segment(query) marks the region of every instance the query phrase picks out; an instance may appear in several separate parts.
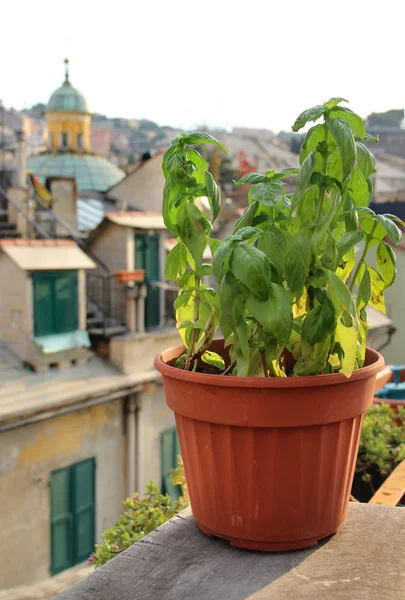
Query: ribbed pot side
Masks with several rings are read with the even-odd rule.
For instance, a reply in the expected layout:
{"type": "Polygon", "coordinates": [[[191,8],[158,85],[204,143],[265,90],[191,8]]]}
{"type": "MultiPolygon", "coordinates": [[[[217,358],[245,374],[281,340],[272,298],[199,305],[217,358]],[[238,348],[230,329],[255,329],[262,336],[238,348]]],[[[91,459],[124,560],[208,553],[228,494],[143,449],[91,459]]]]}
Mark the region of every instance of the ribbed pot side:
{"type": "MultiPolygon", "coordinates": [[[[182,352],[183,348],[179,347],[165,352],[155,360],[155,366],[162,374],[167,404],[174,411],[193,513],[200,528],[207,534],[225,538],[234,546],[265,551],[291,550],[315,545],[320,539],[336,532],[346,517],[358,448],[363,414],[372,404],[377,372],[384,367],[383,357],[373,350],[367,350],[366,366],[355,372],[349,380],[340,374],[281,379],[227,377],[182,371],[166,364],[182,352]]],[[[220,352],[223,341],[215,340],[212,349],[220,352]]]]}

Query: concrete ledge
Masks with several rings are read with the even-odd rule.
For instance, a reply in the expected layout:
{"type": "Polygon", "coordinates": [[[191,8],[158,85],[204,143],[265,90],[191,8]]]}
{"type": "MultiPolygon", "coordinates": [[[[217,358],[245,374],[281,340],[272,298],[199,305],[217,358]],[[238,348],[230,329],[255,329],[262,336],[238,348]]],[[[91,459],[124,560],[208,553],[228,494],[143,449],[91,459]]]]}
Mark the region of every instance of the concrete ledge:
{"type": "Polygon", "coordinates": [[[264,554],[236,549],[223,541],[207,537],[199,530],[189,509],[163,525],[109,563],[57,597],[61,600],[92,600],[96,598],[112,600],[190,600],[244,600],[248,598],[259,600],[283,600],[295,598],[313,600],[385,600],[405,598],[405,509],[364,504],[351,503],[347,520],[337,535],[324,541],[315,548],[287,553],[264,554]]]}

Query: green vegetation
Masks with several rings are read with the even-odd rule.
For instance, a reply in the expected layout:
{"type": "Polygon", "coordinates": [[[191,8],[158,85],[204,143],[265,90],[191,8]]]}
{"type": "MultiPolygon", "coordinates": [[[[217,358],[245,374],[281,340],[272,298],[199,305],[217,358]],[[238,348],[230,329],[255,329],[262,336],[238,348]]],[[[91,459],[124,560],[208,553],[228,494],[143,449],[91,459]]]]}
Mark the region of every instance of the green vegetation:
{"type": "Polygon", "coordinates": [[[187,350],[178,360],[176,366],[188,370],[196,369],[199,357],[219,372],[224,368],[224,359],[208,350],[219,324],[230,352],[232,374],[242,376],[300,376],[340,372],[349,377],[353,370],[364,365],[367,326],[366,306],[370,305],[384,313],[384,290],[394,282],[396,273],[395,256],[389,244],[383,240],[388,236],[396,245],[400,242],[402,234],[396,223],[401,221],[393,215],[377,215],[368,207],[372,196],[372,175],[376,160],[363,141],[375,139],[366,133],[363,119],[342,105],[343,98],[333,98],[301,113],[291,129],[296,132],[312,121],[321,121],[308,130],[300,151],[300,168],[243,175],[237,185],[250,184],[249,205],[235,226],[233,234],[222,241],[212,238],[213,225],[220,211],[221,194],[204,158],[194,147],[209,143],[226,152],[218,141],[206,133],[183,134],[174,138],[163,159],[163,170],[166,180],[164,191],[163,212],[165,224],[178,242],[169,254],[165,265],[165,277],[179,283],[180,291],[174,304],[179,330],[187,350]],[[283,181],[292,175],[298,175],[294,194],[286,194],[283,181]],[[368,250],[377,246],[377,269],[366,263],[368,250]],[[210,218],[200,209],[196,199],[207,196],[211,210],[210,218]],[[216,288],[203,284],[203,276],[215,277],[216,288]],[[213,255],[212,265],[203,262],[208,247],[213,255]],[[361,243],[361,255],[356,258],[355,247],[361,243]],[[291,364],[285,359],[292,356],[291,364]]]}

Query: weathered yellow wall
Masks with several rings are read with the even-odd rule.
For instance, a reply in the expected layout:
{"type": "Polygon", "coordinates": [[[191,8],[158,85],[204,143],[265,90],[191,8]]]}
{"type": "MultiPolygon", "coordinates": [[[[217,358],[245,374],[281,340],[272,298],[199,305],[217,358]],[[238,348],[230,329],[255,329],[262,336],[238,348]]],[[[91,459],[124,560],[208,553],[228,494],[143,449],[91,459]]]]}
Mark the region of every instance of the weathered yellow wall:
{"type": "Polygon", "coordinates": [[[96,457],[96,530],[98,540],[103,531],[113,524],[120,512],[123,495],[123,476],[122,463],[123,445],[122,400],[116,401],[47,420],[39,423],[0,433],[0,529],[1,533],[0,556],[0,589],[31,583],[49,577],[50,555],[50,487],[50,473],[55,470],[92,457],[96,457]]]}
{"type": "Polygon", "coordinates": [[[48,135],[48,147],[51,152],[58,152],[60,149],[60,136],[63,131],[69,134],[69,149],[76,151],[81,151],[77,146],[77,133],[83,133],[83,152],[91,152],[91,141],[90,137],[91,115],[74,112],[62,112],[52,111],[46,113],[46,120],[48,135]],[[51,134],[53,134],[53,147],[50,146],[51,140],[51,134]]]}

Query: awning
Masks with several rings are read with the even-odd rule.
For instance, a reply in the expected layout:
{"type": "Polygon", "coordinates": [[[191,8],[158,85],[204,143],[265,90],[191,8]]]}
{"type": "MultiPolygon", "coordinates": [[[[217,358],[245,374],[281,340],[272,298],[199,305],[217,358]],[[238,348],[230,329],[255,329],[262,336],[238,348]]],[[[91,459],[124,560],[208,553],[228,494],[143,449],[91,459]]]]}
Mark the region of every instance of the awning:
{"type": "Polygon", "coordinates": [[[1,248],[9,258],[15,262],[20,269],[27,271],[67,270],[72,269],[91,269],[96,268],[95,264],[77,245],[46,247],[48,246],[24,246],[8,245],[1,248]]]}
{"type": "Polygon", "coordinates": [[[147,213],[137,212],[119,212],[117,213],[109,213],[105,216],[108,220],[118,225],[129,227],[136,229],[153,230],[165,230],[166,228],[161,214],[151,215],[147,213]]]}

